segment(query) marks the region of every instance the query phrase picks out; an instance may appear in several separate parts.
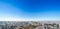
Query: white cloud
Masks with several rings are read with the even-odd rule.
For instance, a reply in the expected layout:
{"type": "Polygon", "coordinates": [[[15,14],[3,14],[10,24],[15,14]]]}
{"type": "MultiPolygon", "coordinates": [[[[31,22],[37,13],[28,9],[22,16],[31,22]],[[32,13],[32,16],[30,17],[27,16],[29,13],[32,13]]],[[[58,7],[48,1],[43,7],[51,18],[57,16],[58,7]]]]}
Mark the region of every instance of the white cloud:
{"type": "Polygon", "coordinates": [[[11,16],[0,16],[0,21],[25,21],[25,19],[23,18],[19,18],[11,16]]]}

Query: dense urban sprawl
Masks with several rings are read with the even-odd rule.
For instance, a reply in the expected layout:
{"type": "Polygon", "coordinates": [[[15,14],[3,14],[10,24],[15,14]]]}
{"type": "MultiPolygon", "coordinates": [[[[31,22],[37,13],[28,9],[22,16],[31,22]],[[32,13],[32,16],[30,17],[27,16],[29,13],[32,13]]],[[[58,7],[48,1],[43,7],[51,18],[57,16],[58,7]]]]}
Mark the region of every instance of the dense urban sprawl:
{"type": "Polygon", "coordinates": [[[0,25],[0,29],[60,29],[60,24],[57,22],[39,22],[38,21],[36,22],[32,21],[28,22],[30,21],[24,22],[12,22],[14,21],[10,22],[9,21],[5,22],[2,22],[1,20],[0,25]]]}

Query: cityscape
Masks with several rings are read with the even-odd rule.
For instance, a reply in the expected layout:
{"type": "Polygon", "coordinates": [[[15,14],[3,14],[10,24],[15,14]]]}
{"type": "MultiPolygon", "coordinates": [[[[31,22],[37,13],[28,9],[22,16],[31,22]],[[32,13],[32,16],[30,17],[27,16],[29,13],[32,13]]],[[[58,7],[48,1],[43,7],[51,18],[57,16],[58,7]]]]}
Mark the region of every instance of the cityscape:
{"type": "Polygon", "coordinates": [[[48,22],[40,21],[0,21],[0,29],[60,29],[60,23],[58,22],[54,22],[46,21],[48,22]]]}

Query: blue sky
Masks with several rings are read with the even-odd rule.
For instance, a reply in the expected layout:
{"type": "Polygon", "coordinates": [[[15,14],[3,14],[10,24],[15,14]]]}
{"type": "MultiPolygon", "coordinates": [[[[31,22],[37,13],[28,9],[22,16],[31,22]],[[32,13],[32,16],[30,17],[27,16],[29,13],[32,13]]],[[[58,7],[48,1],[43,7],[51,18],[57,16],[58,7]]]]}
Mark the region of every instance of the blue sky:
{"type": "Polygon", "coordinates": [[[59,21],[60,19],[60,0],[0,0],[0,17],[1,21],[59,21]]]}

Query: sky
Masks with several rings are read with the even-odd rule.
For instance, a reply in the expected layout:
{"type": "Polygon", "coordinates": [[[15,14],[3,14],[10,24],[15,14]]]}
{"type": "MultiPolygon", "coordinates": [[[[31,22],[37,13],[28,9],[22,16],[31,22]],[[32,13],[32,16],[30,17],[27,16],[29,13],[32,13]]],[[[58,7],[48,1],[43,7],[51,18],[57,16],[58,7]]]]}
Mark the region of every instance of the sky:
{"type": "Polygon", "coordinates": [[[59,21],[60,19],[60,0],[0,0],[0,21],[59,21]]]}

